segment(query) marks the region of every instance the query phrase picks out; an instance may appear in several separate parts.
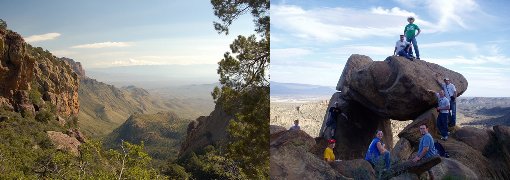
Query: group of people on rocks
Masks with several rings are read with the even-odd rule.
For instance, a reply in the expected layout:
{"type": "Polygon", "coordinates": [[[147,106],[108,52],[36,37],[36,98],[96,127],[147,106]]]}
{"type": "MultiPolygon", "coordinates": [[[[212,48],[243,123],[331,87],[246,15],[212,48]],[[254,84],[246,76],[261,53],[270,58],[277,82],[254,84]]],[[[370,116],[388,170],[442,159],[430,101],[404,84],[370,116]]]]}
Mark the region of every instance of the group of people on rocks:
{"type": "MultiPolygon", "coordinates": [[[[436,109],[439,113],[437,118],[436,125],[441,135],[441,139],[445,141],[447,140],[449,135],[448,126],[455,126],[456,122],[456,101],[457,93],[456,88],[449,78],[446,77],[443,79],[444,83],[439,83],[442,89],[441,91],[435,92],[431,90],[426,91],[436,94],[438,103],[436,109]]],[[[415,59],[413,55],[413,47],[416,53],[416,59],[420,60],[420,57],[416,38],[421,32],[420,28],[414,24],[414,17],[408,17],[407,20],[409,23],[404,30],[404,35],[400,35],[400,40],[396,42],[394,54],[405,57],[411,60],[415,59]]],[[[323,132],[323,137],[327,140],[328,144],[327,148],[324,151],[324,160],[328,162],[332,162],[336,161],[333,149],[335,148],[336,142],[335,137],[338,115],[342,115],[346,119],[348,118],[342,111],[337,101],[333,106],[328,109],[328,114],[326,122],[326,127],[323,132]]],[[[384,163],[384,167],[383,171],[390,169],[391,165],[390,153],[386,148],[386,146],[383,141],[383,130],[376,130],[375,136],[371,142],[365,155],[365,160],[374,166],[383,159],[384,163]]],[[[427,123],[419,126],[419,130],[422,136],[420,140],[418,152],[416,156],[412,159],[413,163],[425,158],[430,158],[438,153],[432,136],[428,131],[427,123]]],[[[295,126],[291,127],[292,130],[300,129],[298,125],[299,121],[295,120],[295,126]]]]}

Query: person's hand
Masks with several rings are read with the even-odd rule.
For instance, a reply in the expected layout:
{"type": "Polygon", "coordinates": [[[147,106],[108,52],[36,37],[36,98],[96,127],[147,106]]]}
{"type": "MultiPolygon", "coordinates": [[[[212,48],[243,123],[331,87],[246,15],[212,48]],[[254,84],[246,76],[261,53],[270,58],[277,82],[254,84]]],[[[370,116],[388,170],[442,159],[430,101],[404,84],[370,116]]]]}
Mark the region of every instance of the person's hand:
{"type": "Polygon", "coordinates": [[[418,156],[417,156],[411,161],[415,162],[419,161],[421,158],[418,156]]]}

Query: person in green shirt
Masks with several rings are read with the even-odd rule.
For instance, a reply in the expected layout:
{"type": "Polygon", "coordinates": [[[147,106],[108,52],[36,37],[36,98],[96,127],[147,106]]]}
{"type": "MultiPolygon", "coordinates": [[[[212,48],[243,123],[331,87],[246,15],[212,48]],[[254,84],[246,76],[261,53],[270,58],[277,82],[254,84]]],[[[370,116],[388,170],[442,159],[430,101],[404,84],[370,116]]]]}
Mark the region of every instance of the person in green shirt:
{"type": "MultiPolygon", "coordinates": [[[[418,47],[417,43],[416,38],[421,32],[420,28],[415,24],[413,24],[415,19],[413,19],[415,18],[411,16],[407,18],[407,20],[409,23],[409,24],[405,26],[404,33],[406,37],[406,41],[412,43],[414,50],[415,48],[416,55],[416,59],[420,60],[420,56],[418,47]],[[416,29],[419,32],[417,33],[416,34],[416,29]]],[[[412,49],[411,50],[410,54],[413,54],[412,49]]]]}

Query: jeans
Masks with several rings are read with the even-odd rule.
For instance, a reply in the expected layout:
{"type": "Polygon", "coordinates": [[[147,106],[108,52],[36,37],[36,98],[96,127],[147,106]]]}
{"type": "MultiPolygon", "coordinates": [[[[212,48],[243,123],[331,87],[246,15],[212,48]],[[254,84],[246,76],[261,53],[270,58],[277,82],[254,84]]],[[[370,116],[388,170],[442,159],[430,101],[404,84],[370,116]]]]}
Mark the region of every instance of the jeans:
{"type": "Polygon", "coordinates": [[[441,136],[446,137],[448,136],[448,128],[447,124],[448,118],[449,113],[439,113],[437,119],[437,126],[440,132],[441,136]]]}
{"type": "Polygon", "coordinates": [[[408,52],[403,49],[401,50],[397,53],[400,57],[401,56],[406,57],[408,59],[412,59],[412,57],[408,52]]]}
{"type": "Polygon", "coordinates": [[[456,103],[455,101],[451,101],[450,104],[451,111],[451,115],[448,125],[451,126],[451,127],[456,125],[456,103]]]}
{"type": "Polygon", "coordinates": [[[418,58],[420,57],[419,52],[419,51],[416,39],[415,37],[406,39],[408,41],[406,42],[411,42],[413,44],[413,48],[411,48],[410,52],[411,56],[413,54],[413,50],[412,49],[414,48],[416,52],[416,57],[418,58]]]}
{"type": "Polygon", "coordinates": [[[368,162],[373,166],[374,167],[375,167],[377,163],[382,159],[380,158],[384,158],[385,166],[386,169],[390,169],[391,162],[390,153],[391,152],[387,151],[386,152],[376,158],[374,157],[370,159],[372,160],[368,162]]]}

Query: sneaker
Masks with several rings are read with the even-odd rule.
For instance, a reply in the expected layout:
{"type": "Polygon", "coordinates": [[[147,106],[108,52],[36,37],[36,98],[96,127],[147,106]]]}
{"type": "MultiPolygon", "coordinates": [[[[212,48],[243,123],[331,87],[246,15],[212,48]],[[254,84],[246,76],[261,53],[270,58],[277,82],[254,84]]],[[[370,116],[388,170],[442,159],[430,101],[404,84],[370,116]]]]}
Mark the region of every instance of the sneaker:
{"type": "Polygon", "coordinates": [[[419,56],[418,58],[415,59],[420,60],[419,56]]]}

